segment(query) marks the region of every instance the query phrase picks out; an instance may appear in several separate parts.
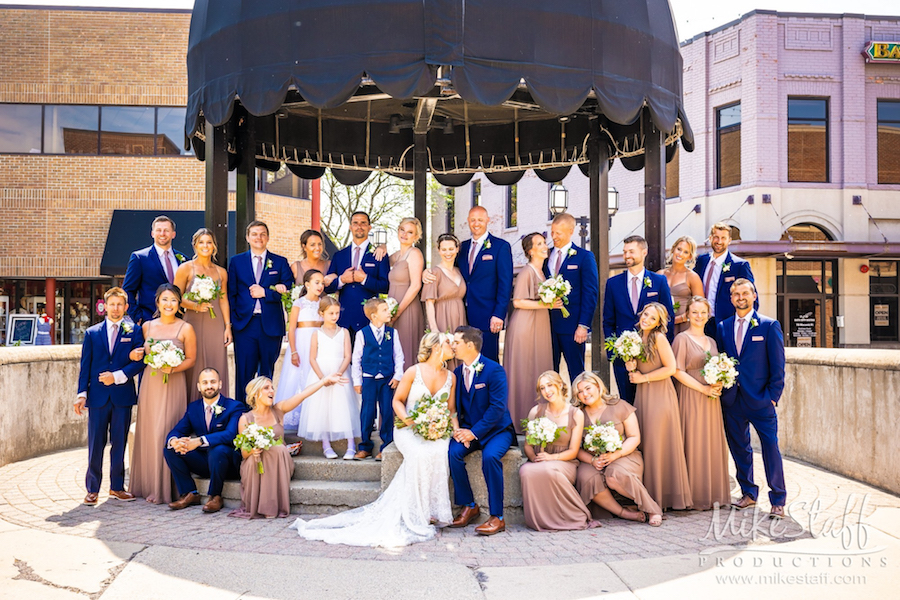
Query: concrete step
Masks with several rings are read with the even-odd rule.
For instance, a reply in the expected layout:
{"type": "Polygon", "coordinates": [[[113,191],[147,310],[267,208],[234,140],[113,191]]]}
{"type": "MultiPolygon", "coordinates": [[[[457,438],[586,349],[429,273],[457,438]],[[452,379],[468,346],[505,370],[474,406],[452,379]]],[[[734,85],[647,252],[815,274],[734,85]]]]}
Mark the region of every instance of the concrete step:
{"type": "MultiPolygon", "coordinates": [[[[292,480],[290,486],[291,512],[295,514],[333,514],[368,504],[377,498],[381,490],[380,481],[302,481],[292,480]]],[[[226,508],[238,508],[240,504],[240,481],[227,481],[222,490],[226,508]]],[[[205,503],[209,484],[208,479],[195,479],[198,489],[205,503]]]]}
{"type": "Polygon", "coordinates": [[[304,447],[304,453],[300,456],[294,458],[295,469],[292,480],[315,481],[344,481],[348,482],[363,481],[381,482],[381,463],[373,460],[355,461],[342,460],[343,452],[339,453],[339,459],[328,459],[321,455],[315,455],[307,454],[304,447]]]}
{"type": "MultiPolygon", "coordinates": [[[[306,456],[322,456],[323,447],[321,441],[307,440],[303,439],[303,447],[301,455],[306,456]]],[[[334,440],[331,443],[333,449],[342,457],[347,448],[347,444],[346,440],[334,440]]],[[[285,434],[285,444],[291,444],[301,440],[295,434],[285,434]]],[[[381,441],[377,434],[374,434],[372,438],[374,445],[374,450],[376,454],[381,445],[381,441]]],[[[359,440],[357,440],[357,447],[359,444],[359,440]]]]}

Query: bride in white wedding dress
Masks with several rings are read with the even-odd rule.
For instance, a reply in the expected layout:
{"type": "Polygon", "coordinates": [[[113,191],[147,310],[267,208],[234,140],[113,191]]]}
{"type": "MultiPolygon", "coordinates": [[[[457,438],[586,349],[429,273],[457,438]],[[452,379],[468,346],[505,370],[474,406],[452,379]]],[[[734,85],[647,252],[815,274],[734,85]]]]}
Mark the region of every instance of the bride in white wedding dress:
{"type": "MultiPolygon", "coordinates": [[[[442,526],[453,521],[449,492],[448,439],[430,441],[416,434],[408,426],[394,430],[394,442],[405,459],[387,489],[371,504],[328,517],[309,521],[298,519],[290,526],[306,539],[356,546],[399,547],[432,539],[436,534],[435,524],[442,526]]],[[[446,392],[454,429],[458,428],[455,405],[455,377],[444,366],[445,361],[453,357],[449,339],[441,333],[427,333],[420,342],[417,365],[407,369],[395,393],[393,402],[395,414],[410,424],[407,414],[424,395],[439,396],[446,392]]],[[[392,414],[381,418],[393,418],[392,414]]]]}

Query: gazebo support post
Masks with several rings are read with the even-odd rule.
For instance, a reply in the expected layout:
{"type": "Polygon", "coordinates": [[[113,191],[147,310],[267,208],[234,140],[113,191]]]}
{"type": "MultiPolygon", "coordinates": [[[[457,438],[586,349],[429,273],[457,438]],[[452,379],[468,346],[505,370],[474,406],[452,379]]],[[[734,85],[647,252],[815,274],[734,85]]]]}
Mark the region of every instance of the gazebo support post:
{"type": "Polygon", "coordinates": [[[223,127],[216,127],[207,122],[205,126],[205,159],[206,175],[205,198],[205,226],[213,232],[216,244],[220,250],[220,266],[227,267],[227,211],[228,207],[227,184],[227,175],[228,171],[225,132],[223,127]]]}
{"type": "Polygon", "coordinates": [[[665,226],[666,170],[665,157],[664,134],[655,127],[649,117],[646,121],[645,146],[645,234],[648,244],[647,268],[653,271],[657,271],[665,266],[666,239],[665,226]]]}
{"type": "Polygon", "coordinates": [[[248,115],[243,125],[240,129],[239,138],[241,161],[237,168],[236,183],[236,219],[235,252],[240,253],[249,250],[245,234],[247,225],[255,219],[256,165],[256,146],[254,120],[248,115]]]}
{"type": "Polygon", "coordinates": [[[590,136],[588,141],[589,169],[590,244],[597,263],[600,284],[599,288],[598,307],[594,314],[590,339],[591,349],[591,369],[599,374],[609,389],[610,383],[610,365],[604,349],[603,323],[602,316],[606,282],[609,276],[609,225],[608,214],[609,196],[608,192],[609,152],[607,144],[601,143],[599,122],[599,118],[592,118],[590,124],[590,136]]]}
{"type": "Polygon", "coordinates": [[[427,249],[429,245],[429,221],[427,211],[427,133],[414,133],[414,215],[421,223],[423,232],[418,244],[419,249],[427,256],[427,249]]]}

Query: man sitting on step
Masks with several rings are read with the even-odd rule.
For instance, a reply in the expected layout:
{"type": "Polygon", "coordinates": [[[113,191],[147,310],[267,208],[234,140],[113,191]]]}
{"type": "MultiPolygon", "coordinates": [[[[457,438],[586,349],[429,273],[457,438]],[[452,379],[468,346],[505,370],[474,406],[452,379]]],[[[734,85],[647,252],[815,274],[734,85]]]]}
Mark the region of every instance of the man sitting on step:
{"type": "Polygon", "coordinates": [[[249,409],[244,403],[222,396],[220,392],[222,383],[218,372],[212,368],[204,368],[199,375],[198,388],[202,398],[189,404],[184,416],[169,434],[164,454],[165,459],[173,475],[180,499],[169,504],[170,509],[179,510],[202,502],[191,473],[209,479],[209,500],[201,509],[206,513],[217,513],[223,506],[222,492],[225,479],[240,479],[241,454],[232,444],[238,432],[238,423],[241,415],[249,409]]]}

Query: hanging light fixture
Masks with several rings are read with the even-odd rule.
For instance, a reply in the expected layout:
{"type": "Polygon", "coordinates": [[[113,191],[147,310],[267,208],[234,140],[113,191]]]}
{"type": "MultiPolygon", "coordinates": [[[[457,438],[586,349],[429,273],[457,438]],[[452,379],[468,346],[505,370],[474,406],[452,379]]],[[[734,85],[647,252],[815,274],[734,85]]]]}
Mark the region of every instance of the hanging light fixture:
{"type": "Polygon", "coordinates": [[[568,191],[559,181],[550,187],[548,200],[550,213],[554,216],[566,212],[568,205],[568,191]]]}

